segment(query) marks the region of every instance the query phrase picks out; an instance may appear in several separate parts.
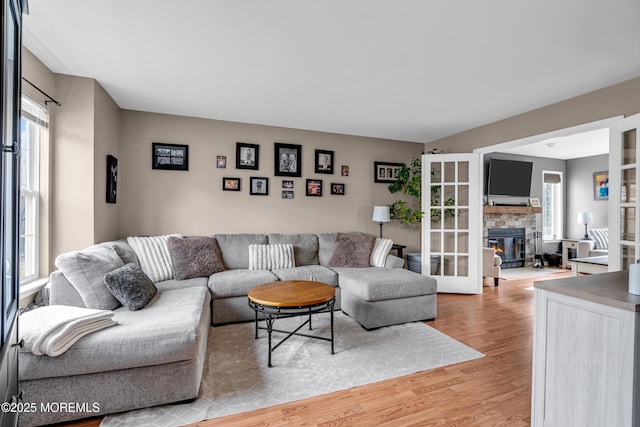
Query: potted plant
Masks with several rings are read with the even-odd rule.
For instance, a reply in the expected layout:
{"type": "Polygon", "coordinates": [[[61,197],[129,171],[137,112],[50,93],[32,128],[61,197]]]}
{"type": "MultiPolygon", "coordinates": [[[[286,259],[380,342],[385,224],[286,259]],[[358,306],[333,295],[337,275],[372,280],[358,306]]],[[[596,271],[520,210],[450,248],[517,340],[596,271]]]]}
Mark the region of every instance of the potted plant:
{"type": "MultiPolygon", "coordinates": [[[[408,201],[404,199],[397,200],[390,205],[390,215],[391,219],[396,219],[408,225],[415,224],[420,224],[425,214],[422,210],[422,162],[421,157],[412,159],[408,166],[401,166],[398,172],[398,179],[388,187],[391,193],[395,193],[400,192],[409,196],[412,200],[408,201]]],[[[421,257],[420,253],[408,253],[407,258],[408,268],[412,271],[421,273],[421,257]]],[[[431,186],[431,206],[440,206],[440,195],[438,186],[431,186]]],[[[439,223],[442,219],[442,211],[438,209],[431,209],[430,214],[430,219],[432,223],[439,223]]],[[[438,274],[439,259],[438,255],[431,255],[431,275],[438,274]]],[[[452,206],[455,201],[453,197],[444,200],[444,206],[452,206]]],[[[427,154],[438,154],[440,150],[434,149],[427,152],[427,154]]],[[[433,177],[436,172],[432,168],[431,173],[433,177]]]]}

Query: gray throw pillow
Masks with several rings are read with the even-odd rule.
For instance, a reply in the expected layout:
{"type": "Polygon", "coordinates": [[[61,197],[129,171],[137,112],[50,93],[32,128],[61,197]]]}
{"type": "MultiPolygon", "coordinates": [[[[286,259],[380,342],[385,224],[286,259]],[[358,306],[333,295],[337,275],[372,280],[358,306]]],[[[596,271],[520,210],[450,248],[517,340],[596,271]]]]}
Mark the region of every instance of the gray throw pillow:
{"type": "Polygon", "coordinates": [[[174,277],[178,280],[184,280],[199,277],[207,277],[215,273],[224,271],[225,270],[222,260],[221,252],[216,239],[212,237],[196,237],[192,238],[170,237],[168,240],[168,247],[174,271],[174,277]]]}
{"type": "Polygon", "coordinates": [[[370,258],[376,241],[376,237],[371,235],[363,234],[337,233],[334,251],[328,263],[328,267],[349,267],[362,268],[370,266],[370,258]]]}
{"type": "Polygon", "coordinates": [[[133,263],[128,264],[109,273],[104,276],[104,283],[109,290],[119,302],[133,312],[146,306],[153,298],[157,294],[157,289],[155,285],[139,266],[133,263]]]}
{"type": "Polygon", "coordinates": [[[96,245],[81,251],[62,254],[56,258],[55,265],[59,268],[81,297],[86,308],[112,310],[120,306],[118,301],[104,285],[104,275],[124,265],[122,261],[114,249],[106,246],[96,245]]]}

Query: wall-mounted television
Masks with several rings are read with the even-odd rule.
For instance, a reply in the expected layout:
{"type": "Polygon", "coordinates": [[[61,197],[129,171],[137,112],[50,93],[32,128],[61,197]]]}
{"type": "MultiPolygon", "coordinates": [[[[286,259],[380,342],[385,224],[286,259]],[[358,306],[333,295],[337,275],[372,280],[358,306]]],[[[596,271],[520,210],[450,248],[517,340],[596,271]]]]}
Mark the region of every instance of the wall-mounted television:
{"type": "Polygon", "coordinates": [[[498,199],[507,204],[509,200],[515,204],[519,204],[526,203],[530,195],[533,162],[490,158],[488,169],[487,196],[491,199],[498,199]]]}

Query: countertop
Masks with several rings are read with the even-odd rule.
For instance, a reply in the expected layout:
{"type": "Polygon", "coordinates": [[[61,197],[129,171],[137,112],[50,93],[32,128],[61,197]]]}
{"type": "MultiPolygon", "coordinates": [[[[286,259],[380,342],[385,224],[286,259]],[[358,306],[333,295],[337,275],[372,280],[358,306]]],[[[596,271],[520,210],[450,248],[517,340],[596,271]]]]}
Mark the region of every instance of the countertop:
{"type": "Polygon", "coordinates": [[[635,295],[628,293],[628,271],[621,272],[613,272],[568,278],[539,281],[534,282],[534,288],[569,296],[613,307],[624,310],[636,312],[640,312],[640,295],[635,295]]]}

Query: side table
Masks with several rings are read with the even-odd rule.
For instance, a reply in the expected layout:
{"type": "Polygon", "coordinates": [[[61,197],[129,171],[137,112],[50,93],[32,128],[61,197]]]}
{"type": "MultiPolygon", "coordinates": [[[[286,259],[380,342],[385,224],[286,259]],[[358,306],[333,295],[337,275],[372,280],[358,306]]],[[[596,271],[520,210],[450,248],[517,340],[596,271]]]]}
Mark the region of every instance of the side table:
{"type": "Polygon", "coordinates": [[[403,258],[403,251],[406,247],[406,245],[395,244],[395,242],[392,246],[391,250],[395,250],[399,258],[403,258]]]}

